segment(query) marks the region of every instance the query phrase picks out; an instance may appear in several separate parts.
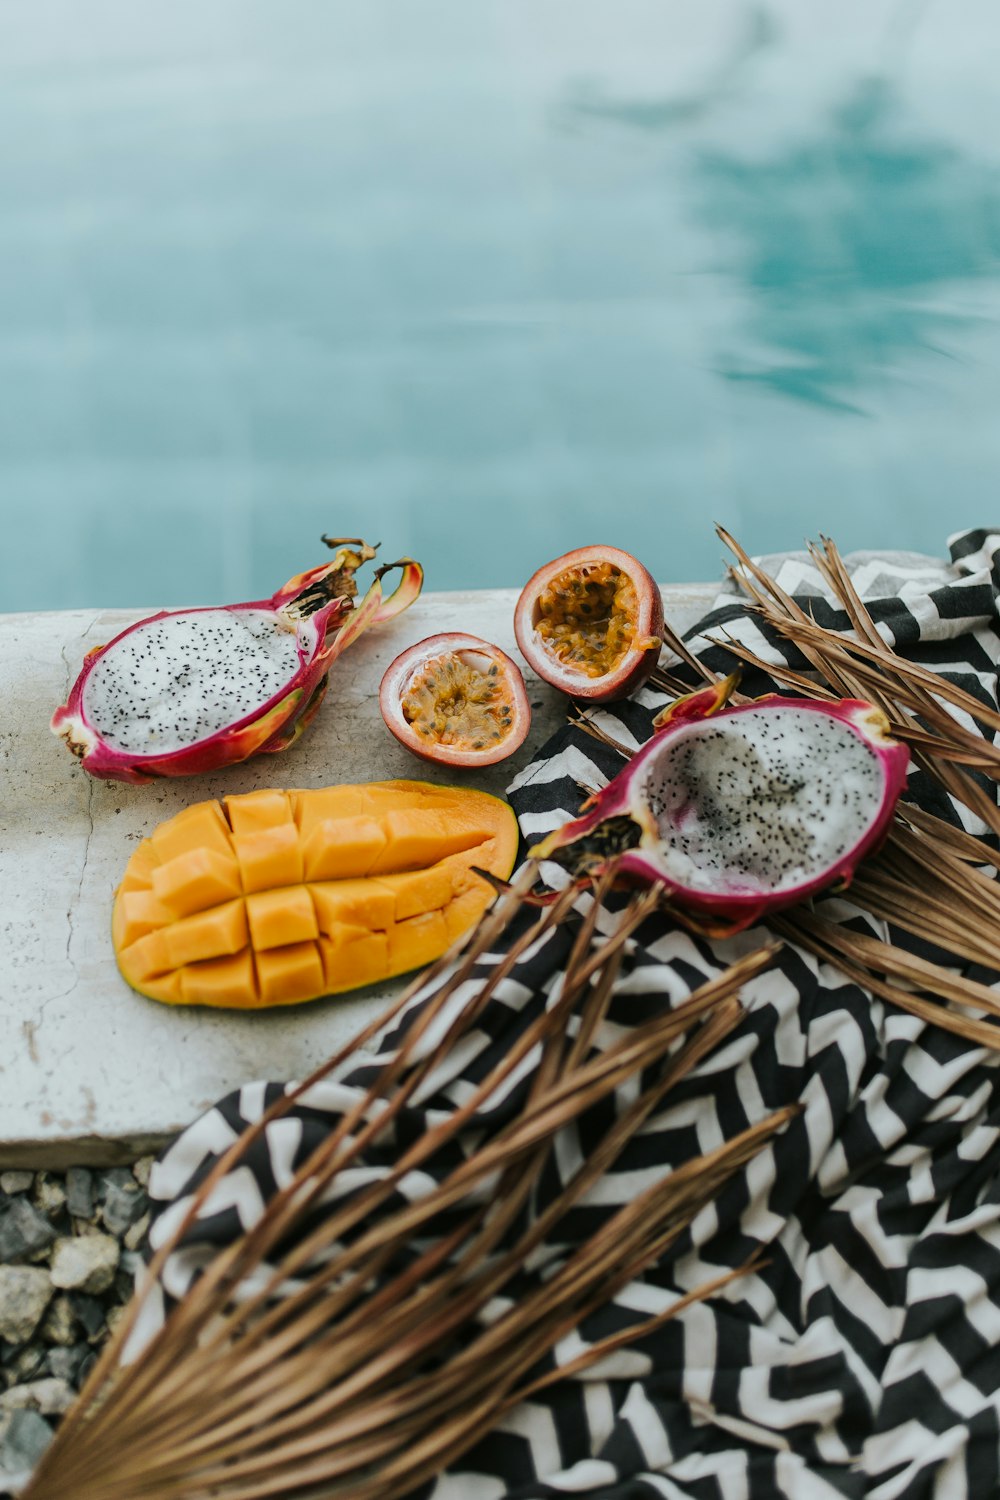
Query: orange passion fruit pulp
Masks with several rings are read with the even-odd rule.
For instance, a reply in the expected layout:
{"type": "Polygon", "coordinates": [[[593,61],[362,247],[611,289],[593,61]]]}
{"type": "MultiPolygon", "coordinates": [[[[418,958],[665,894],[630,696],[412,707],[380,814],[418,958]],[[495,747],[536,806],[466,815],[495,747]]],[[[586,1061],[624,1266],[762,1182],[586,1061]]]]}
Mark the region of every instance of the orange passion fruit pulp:
{"type": "Polygon", "coordinates": [[[426,761],[458,767],[488,766],[509,757],[524,742],[530,722],[530,709],[520,669],[499,647],[469,634],[444,633],[420,641],[396,658],[385,673],[380,688],[380,708],[387,727],[401,744],[426,761]]]}
{"type": "Polygon", "coordinates": [[[599,704],[625,697],[643,684],[657,663],[664,621],[660,591],[648,570],[631,555],[608,545],[596,544],[567,553],[540,568],[523,588],[515,609],[515,631],[520,651],[539,677],[564,692],[599,704]]]}

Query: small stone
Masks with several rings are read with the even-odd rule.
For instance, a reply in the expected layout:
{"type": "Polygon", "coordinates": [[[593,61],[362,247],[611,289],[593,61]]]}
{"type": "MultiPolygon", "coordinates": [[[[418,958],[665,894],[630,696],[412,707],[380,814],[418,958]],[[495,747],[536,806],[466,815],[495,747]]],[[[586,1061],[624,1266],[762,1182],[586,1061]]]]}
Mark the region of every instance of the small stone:
{"type": "Polygon", "coordinates": [[[115,1187],[122,1188],[135,1187],[135,1180],[131,1168],[123,1167],[115,1167],[101,1170],[97,1175],[96,1182],[96,1191],[98,1200],[103,1203],[110,1188],[115,1187]]]}
{"type": "Polygon", "coordinates": [[[75,1342],[77,1325],[77,1320],[70,1297],[64,1292],[53,1298],[41,1326],[40,1333],[46,1344],[69,1347],[75,1342]]]}
{"type": "Polygon", "coordinates": [[[110,1304],[128,1302],[134,1293],[134,1278],[127,1272],[120,1270],[116,1276],[113,1291],[113,1297],[104,1299],[110,1304]]]}
{"type": "Polygon", "coordinates": [[[0,1337],[14,1344],[26,1343],[33,1335],[52,1297],[52,1283],[48,1271],[37,1267],[0,1265],[0,1337]]]}
{"type": "Polygon", "coordinates": [[[87,1356],[81,1364],[76,1379],[76,1386],[78,1390],[83,1386],[97,1362],[98,1358],[96,1351],[90,1350],[87,1356]]]}
{"type": "Polygon", "coordinates": [[[31,1188],[34,1180],[34,1173],[26,1170],[6,1170],[0,1174],[0,1190],[7,1194],[13,1195],[26,1192],[31,1188]]]}
{"type": "Polygon", "coordinates": [[[151,1154],[138,1159],[133,1165],[132,1172],[137,1182],[144,1188],[148,1188],[151,1170],[156,1158],[151,1154]]]}
{"type": "Polygon", "coordinates": [[[120,1250],[117,1240],[107,1235],[96,1233],[73,1238],[58,1239],[53,1250],[50,1275],[54,1286],[64,1289],[77,1289],[87,1293],[100,1293],[112,1285],[119,1260],[120,1250]]]}
{"type": "Polygon", "coordinates": [[[10,1263],[45,1251],[56,1238],[56,1232],[46,1218],[24,1197],[14,1197],[0,1211],[0,1262],[10,1263]]]}
{"type": "Polygon", "coordinates": [[[45,1349],[32,1341],[19,1350],[9,1366],[10,1384],[17,1386],[42,1374],[45,1364],[45,1349]]]}
{"type": "Polygon", "coordinates": [[[66,1381],[55,1377],[49,1377],[13,1387],[0,1397],[0,1409],[13,1410],[18,1409],[35,1410],[44,1415],[61,1415],[69,1408],[75,1395],[66,1381]]]}
{"type": "Polygon", "coordinates": [[[66,1176],[66,1197],[68,1210],[73,1217],[88,1220],[93,1218],[95,1210],[93,1187],[93,1174],[85,1167],[69,1167],[66,1176]]]}
{"type": "Polygon", "coordinates": [[[84,1362],[93,1355],[88,1344],[82,1343],[67,1347],[52,1348],[48,1354],[47,1365],[50,1375],[75,1385],[84,1362]]]}
{"type": "Polygon", "coordinates": [[[148,1196],[129,1173],[125,1184],[117,1181],[108,1182],[101,1212],[102,1221],[109,1232],[120,1237],[145,1213],[148,1206],[148,1196]]]}
{"type": "Polygon", "coordinates": [[[129,1274],[130,1278],[134,1281],[144,1264],[143,1256],[135,1250],[125,1249],[121,1257],[121,1269],[129,1274]]]}
{"type": "Polygon", "coordinates": [[[24,1409],[11,1412],[0,1449],[0,1476],[6,1476],[12,1481],[26,1475],[33,1469],[52,1440],[53,1430],[43,1417],[33,1410],[24,1409]]]}
{"type": "Polygon", "coordinates": [[[37,1208],[51,1219],[55,1218],[65,1209],[67,1198],[63,1184],[49,1173],[41,1172],[37,1174],[32,1199],[37,1208]]]}
{"type": "Polygon", "coordinates": [[[91,1343],[99,1339],[105,1326],[105,1317],[104,1308],[95,1298],[81,1294],[72,1293],[70,1299],[73,1310],[91,1343]]]}

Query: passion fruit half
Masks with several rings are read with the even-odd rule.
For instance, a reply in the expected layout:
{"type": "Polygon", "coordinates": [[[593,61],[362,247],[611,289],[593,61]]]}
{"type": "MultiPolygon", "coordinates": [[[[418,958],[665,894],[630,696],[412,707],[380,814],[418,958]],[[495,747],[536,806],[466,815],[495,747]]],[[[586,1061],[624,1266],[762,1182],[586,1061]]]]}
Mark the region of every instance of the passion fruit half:
{"type": "Polygon", "coordinates": [[[600,543],[569,552],[538,569],[522,590],[515,609],[515,631],[520,651],[538,676],[567,694],[597,703],[609,702],[627,696],[644,682],[657,663],[664,623],[660,591],[648,570],[628,553],[600,543]]]}
{"type": "Polygon", "coordinates": [[[472,635],[445,632],[418,642],[399,655],[389,666],[380,685],[380,707],[385,724],[400,743],[424,760],[452,766],[471,767],[491,765],[508,757],[524,742],[530,723],[530,709],[522,675],[516,664],[497,646],[472,635]]]}

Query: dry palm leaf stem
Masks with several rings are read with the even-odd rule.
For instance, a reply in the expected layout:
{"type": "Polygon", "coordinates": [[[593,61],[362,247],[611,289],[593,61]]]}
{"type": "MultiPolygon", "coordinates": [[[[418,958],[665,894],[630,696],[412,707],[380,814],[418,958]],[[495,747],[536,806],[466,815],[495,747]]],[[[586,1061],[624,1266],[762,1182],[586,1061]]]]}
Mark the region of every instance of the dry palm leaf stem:
{"type": "MultiPolygon", "coordinates": [[[[1000,809],[969,773],[974,771],[1000,781],[1000,747],[964,727],[944,705],[949,704],[988,732],[1000,729],[1000,713],[927,668],[898,656],[883,640],[853,584],[832,541],[810,549],[813,560],[851,622],[857,640],[822,628],[720,527],[720,535],[739,560],[733,574],[766,624],[798,647],[814,675],[770,661],[728,635],[718,641],[729,653],[793,690],[818,698],[859,697],[877,704],[887,716],[892,734],[910,746],[915,763],[999,836],[1000,809]]],[[[961,962],[997,969],[1000,922],[1000,883],[978,866],[1000,867],[1000,852],[930,812],[904,801],[899,804],[884,850],[855,874],[850,899],[874,916],[936,944],[961,962]]],[[[841,926],[822,922],[801,910],[771,922],[776,930],[815,951],[822,930],[822,956],[892,1002],[982,1045],[1000,1048],[1000,1035],[992,1026],[945,1009],[941,1000],[996,1013],[996,1001],[987,987],[962,979],[946,966],[914,961],[912,955],[888,942],[877,943],[841,926]]],[[[581,713],[577,725],[626,757],[633,752],[581,713]]],[[[706,666],[672,641],[673,650],[705,677],[706,666]]],[[[653,680],[672,691],[682,686],[668,674],[657,673],[653,680]]]]}
{"type": "MultiPolygon", "coordinates": [[[[597,892],[551,1002],[461,1106],[403,1153],[381,1177],[353,1197],[337,1199],[335,1177],[354,1164],[469,1030],[517,957],[564,919],[574,892],[544,911],[459,1006],[475,957],[488,949],[519,910],[522,891],[515,889],[484,924],[455,971],[416,1013],[398,1048],[354,1106],[242,1239],[213,1257],[133,1366],[119,1367],[127,1324],[117,1334],[25,1493],[34,1500],[188,1500],[320,1495],[376,1500],[400,1495],[458,1456],[528,1392],[561,1376],[551,1353],[560,1340],[664,1252],[693,1217],[795,1112],[783,1109],[706,1156],[685,1164],[614,1214],[584,1243],[562,1256],[547,1243],[556,1225],[617,1157],[678,1080],[732,1030],[743,1014],[738,991],[773,962],[774,947],[745,956],[674,1009],[653,1017],[601,1052],[592,1045],[607,1009],[624,944],[657,900],[654,892],[635,899],[599,948],[591,944],[603,891],[597,892]],[[637,1077],[644,1085],[551,1202],[533,1217],[526,1211],[560,1130],[637,1077]],[[527,1060],[534,1065],[524,1104],[502,1129],[408,1199],[403,1192],[484,1106],[504,1095],[527,1060]]],[[[697,1289],[659,1314],[573,1358],[574,1374],[726,1283],[729,1274],[697,1289]]],[[[259,1131],[234,1145],[196,1194],[153,1266],[160,1266],[259,1131]]],[[[331,1068],[326,1065],[267,1112],[275,1120],[331,1068]]]]}

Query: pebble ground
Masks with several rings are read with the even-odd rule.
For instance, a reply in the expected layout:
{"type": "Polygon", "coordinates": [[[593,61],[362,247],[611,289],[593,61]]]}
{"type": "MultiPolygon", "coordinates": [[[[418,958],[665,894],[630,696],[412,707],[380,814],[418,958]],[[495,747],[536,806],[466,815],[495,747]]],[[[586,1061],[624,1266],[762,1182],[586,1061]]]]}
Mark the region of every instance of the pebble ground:
{"type": "Polygon", "coordinates": [[[14,1495],[51,1440],[60,1417],[72,1402],[131,1295],[150,1214],[146,1189],[153,1157],[143,1157],[130,1166],[109,1168],[71,1168],[65,1171],[0,1170],[0,1498],[14,1495]]]}

